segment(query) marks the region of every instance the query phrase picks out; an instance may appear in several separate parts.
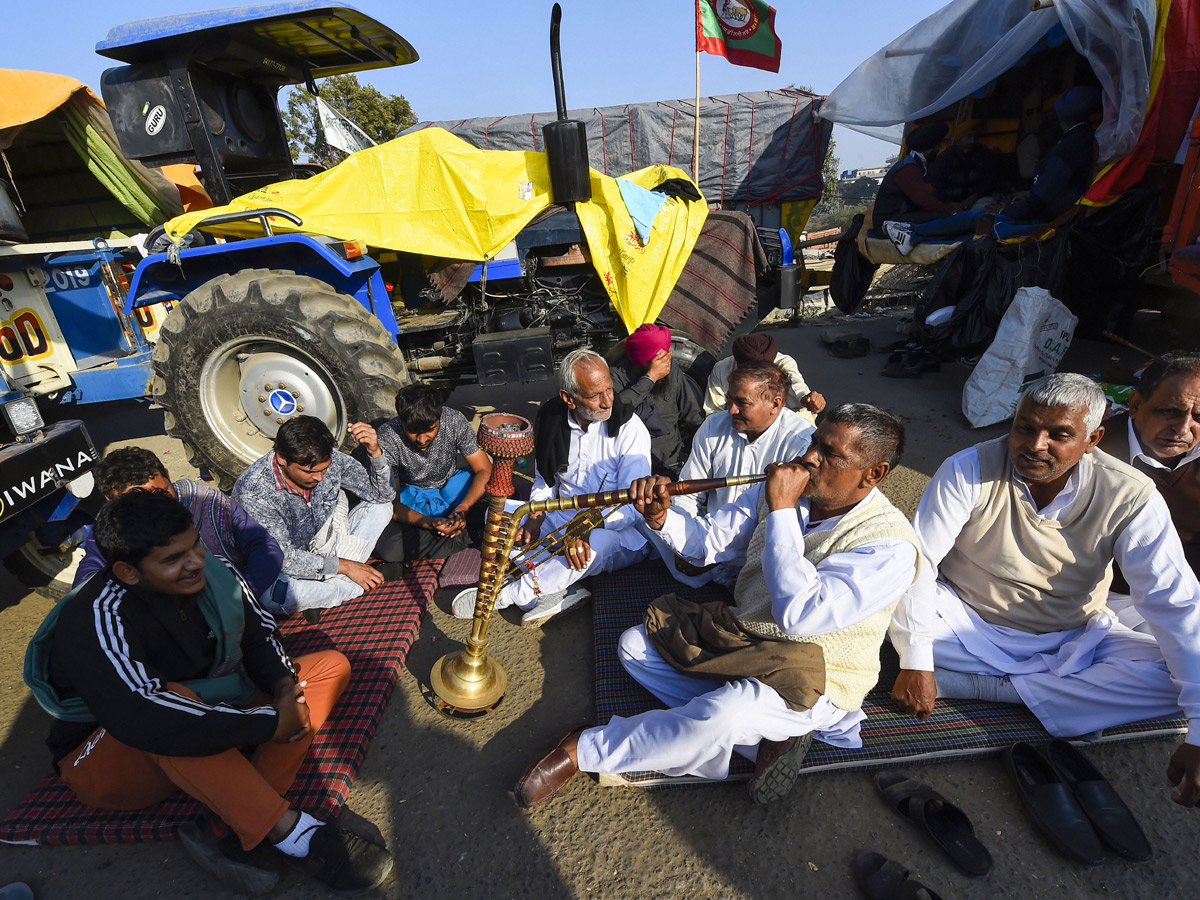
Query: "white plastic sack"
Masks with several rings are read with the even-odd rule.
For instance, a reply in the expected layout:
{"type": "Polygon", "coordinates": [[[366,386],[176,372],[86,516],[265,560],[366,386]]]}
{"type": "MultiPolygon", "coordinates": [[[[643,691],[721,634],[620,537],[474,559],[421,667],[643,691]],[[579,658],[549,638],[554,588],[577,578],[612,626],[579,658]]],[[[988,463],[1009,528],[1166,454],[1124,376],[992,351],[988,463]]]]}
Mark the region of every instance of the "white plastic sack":
{"type": "Polygon", "coordinates": [[[972,427],[978,428],[1004,421],[1014,415],[1022,394],[1033,382],[1056,371],[1071,342],[1078,319],[1045,289],[1026,287],[1018,290],[1002,320],[992,344],[982,356],[963,388],[963,412],[972,427]]]}

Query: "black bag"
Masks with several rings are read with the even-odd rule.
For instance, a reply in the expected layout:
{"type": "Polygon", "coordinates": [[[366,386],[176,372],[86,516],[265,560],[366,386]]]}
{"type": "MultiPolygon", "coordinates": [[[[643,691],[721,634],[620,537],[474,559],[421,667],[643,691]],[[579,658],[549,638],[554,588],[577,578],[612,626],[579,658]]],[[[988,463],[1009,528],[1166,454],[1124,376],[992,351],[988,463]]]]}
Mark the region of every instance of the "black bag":
{"type": "Polygon", "coordinates": [[[835,249],[834,262],[829,289],[830,295],[838,309],[847,314],[855,312],[869,289],[878,265],[870,262],[858,250],[857,237],[864,224],[864,214],[857,214],[852,218],[850,228],[838,242],[835,249]]]}

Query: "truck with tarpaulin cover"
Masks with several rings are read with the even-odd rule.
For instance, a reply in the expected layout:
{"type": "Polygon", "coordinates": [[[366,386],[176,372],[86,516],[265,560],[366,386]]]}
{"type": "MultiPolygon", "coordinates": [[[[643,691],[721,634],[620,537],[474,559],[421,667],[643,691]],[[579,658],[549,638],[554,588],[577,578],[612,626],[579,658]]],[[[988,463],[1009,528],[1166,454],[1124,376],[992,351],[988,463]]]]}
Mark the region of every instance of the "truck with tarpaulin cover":
{"type": "Polygon", "coordinates": [[[61,415],[83,404],[147,396],[151,348],[168,308],[158,304],[127,314],[123,309],[128,279],[141,257],[135,236],[184,211],[185,202],[208,203],[189,169],[154,170],[123,159],[102,102],[81,83],[65,76],[0,68],[0,370],[4,441],[0,456],[0,558],[25,583],[54,595],[66,591],[94,510],[90,473],[97,454],[83,422],[61,415]],[[62,419],[46,427],[44,419],[62,419]]]}
{"type": "MultiPolygon", "coordinates": [[[[276,105],[279,89],[300,84],[315,92],[317,78],[416,62],[417,51],[394,30],[347,6],[295,1],[135,22],[112,29],[96,51],[123,64],[105,72],[101,87],[125,155],[153,166],[192,161],[216,207],[171,219],[131,279],[126,311],[167,301],[175,304],[153,353],[152,396],[165,407],[168,431],[184,443],[194,464],[211,471],[225,488],[251,460],[270,450],[278,426],[295,414],[316,414],[347,444],[347,424],[391,415],[395,391],[415,373],[446,383],[497,384],[550,377],[557,361],[574,347],[605,349],[638,325],[658,318],[695,338],[678,345],[677,362],[687,367],[704,349],[716,350],[754,307],[763,252],[752,220],[743,213],[712,212],[686,173],[651,154],[620,180],[584,166],[589,197],[557,204],[545,148],[479,149],[440,128],[422,129],[357,153],[312,178],[298,180],[276,105]],[[699,241],[706,239],[736,260],[723,308],[700,310],[684,289],[699,241]],[[624,198],[632,192],[653,210],[640,232],[624,198]]],[[[816,202],[830,127],[812,117],[814,98],[796,95],[786,101],[796,114],[777,126],[792,133],[795,169],[777,173],[793,199],[816,202]]],[[[759,141],[780,139],[764,127],[759,141]]]]}

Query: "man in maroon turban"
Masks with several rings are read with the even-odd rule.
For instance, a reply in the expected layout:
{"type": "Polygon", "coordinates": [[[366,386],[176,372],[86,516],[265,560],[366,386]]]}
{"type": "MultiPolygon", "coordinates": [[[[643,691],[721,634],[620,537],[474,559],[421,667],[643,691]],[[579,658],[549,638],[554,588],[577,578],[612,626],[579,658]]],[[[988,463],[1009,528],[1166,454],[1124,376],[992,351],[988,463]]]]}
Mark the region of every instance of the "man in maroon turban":
{"type": "Polygon", "coordinates": [[[651,434],[652,467],[655,473],[676,477],[685,459],[694,433],[703,420],[699,388],[681,370],[672,366],[671,331],[666,327],[648,323],[636,329],[625,342],[625,357],[616,361],[610,370],[615,388],[624,403],[637,410],[651,434]]]}

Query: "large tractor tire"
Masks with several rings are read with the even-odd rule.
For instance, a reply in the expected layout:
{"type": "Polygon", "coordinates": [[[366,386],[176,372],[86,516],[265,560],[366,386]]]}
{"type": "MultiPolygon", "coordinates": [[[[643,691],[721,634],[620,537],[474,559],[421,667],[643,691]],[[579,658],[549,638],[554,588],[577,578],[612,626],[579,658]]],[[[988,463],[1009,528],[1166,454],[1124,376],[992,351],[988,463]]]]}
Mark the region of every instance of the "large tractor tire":
{"type": "Polygon", "coordinates": [[[67,553],[59,553],[45,547],[35,537],[4,559],[4,565],[23,585],[52,600],[61,600],[72,587],[78,566],[84,556],[84,548],[80,546],[67,553]]]}
{"type": "Polygon", "coordinates": [[[318,279],[289,272],[261,269],[217,277],[186,295],[164,322],[153,355],[152,396],[166,409],[166,431],[183,442],[193,465],[210,470],[225,491],[249,464],[271,450],[279,426],[293,416],[310,414],[324,421],[342,446],[349,450],[348,423],[394,416],[395,391],[409,381],[402,354],[386,330],[354,298],[338,293],[318,279]]]}

